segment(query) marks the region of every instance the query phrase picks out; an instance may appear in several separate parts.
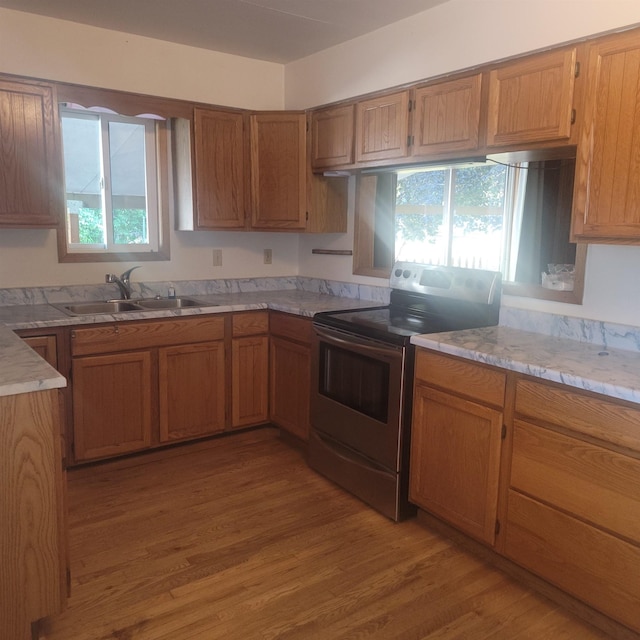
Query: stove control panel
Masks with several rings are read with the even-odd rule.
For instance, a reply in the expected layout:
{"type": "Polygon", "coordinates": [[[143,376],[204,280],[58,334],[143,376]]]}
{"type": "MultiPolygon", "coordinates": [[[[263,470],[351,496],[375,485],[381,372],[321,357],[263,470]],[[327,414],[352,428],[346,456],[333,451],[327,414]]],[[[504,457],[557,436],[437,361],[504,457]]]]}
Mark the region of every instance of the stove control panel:
{"type": "Polygon", "coordinates": [[[394,289],[467,301],[486,304],[492,304],[496,295],[500,295],[501,283],[501,272],[455,267],[447,267],[406,262],[396,262],[393,267],[390,280],[390,287],[394,289]]]}

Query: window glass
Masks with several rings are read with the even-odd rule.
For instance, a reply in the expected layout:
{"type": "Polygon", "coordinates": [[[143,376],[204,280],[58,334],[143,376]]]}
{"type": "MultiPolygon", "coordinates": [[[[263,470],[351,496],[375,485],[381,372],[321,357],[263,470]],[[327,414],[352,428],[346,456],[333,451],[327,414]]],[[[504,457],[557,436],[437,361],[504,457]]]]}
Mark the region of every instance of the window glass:
{"type": "Polygon", "coordinates": [[[61,113],[67,213],[66,218],[66,248],[69,253],[105,253],[158,252],[159,214],[157,180],[156,133],[155,120],[142,117],[126,117],[104,111],[62,108],[61,113]]]}

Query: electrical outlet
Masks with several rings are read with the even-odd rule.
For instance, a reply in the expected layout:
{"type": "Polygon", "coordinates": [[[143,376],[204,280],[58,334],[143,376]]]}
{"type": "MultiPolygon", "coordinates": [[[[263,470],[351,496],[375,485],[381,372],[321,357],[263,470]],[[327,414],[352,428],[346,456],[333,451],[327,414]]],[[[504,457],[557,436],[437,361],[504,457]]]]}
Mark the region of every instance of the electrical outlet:
{"type": "Polygon", "coordinates": [[[220,249],[213,249],[212,253],[213,259],[213,265],[214,267],[218,267],[222,266],[222,250],[220,249]]]}
{"type": "Polygon", "coordinates": [[[264,249],[264,264],[272,264],[272,250],[270,249],[264,249]]]}

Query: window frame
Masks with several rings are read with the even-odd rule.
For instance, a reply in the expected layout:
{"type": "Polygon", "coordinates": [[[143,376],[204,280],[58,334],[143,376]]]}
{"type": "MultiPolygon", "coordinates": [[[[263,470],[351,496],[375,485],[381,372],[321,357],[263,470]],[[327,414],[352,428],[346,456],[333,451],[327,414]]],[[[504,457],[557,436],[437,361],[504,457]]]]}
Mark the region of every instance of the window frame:
{"type": "MultiPolygon", "coordinates": [[[[174,118],[192,119],[192,105],[188,102],[76,85],[56,84],[57,100],[61,109],[68,103],[77,104],[86,107],[99,105],[122,116],[141,116],[149,114],[166,118],[155,122],[155,147],[157,162],[156,175],[158,242],[157,251],[150,252],[146,251],[99,252],[91,251],[85,252],[69,251],[67,244],[67,215],[62,215],[57,230],[58,263],[107,262],[125,262],[166,261],[170,260],[170,221],[173,209],[172,146],[171,138],[174,118]]],[[[61,162],[63,153],[60,126],[59,142],[61,162]]],[[[64,193],[64,185],[60,188],[64,193]]]]}

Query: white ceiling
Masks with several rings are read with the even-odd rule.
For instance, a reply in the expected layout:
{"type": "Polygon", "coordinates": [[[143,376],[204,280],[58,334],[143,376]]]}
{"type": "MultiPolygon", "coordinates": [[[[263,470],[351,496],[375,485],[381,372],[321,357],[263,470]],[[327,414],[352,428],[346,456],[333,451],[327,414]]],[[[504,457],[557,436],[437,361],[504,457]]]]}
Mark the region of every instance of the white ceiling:
{"type": "Polygon", "coordinates": [[[0,7],[32,13],[232,54],[281,63],[285,63],[298,59],[429,9],[448,0],[0,0],[0,7]]]}

